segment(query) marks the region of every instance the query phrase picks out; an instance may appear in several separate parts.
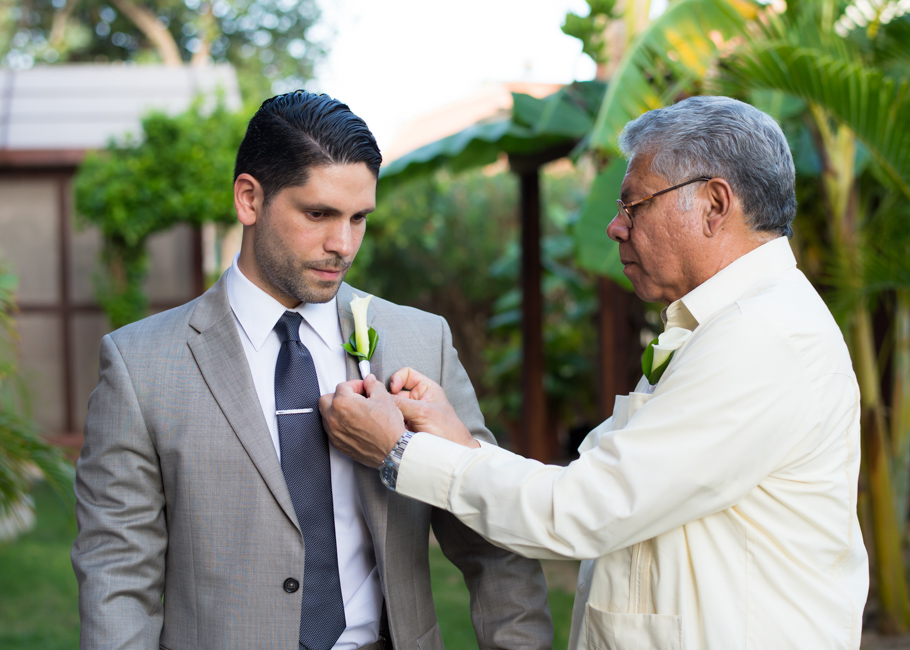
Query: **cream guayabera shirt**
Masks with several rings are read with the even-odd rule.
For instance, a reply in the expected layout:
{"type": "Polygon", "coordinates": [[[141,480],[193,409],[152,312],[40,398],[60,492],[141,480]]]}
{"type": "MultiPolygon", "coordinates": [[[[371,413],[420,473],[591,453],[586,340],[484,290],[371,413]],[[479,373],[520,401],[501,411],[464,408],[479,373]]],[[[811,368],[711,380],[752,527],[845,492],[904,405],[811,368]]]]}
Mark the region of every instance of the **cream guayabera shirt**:
{"type": "Polygon", "coordinates": [[[859,647],[862,612],[868,588],[868,561],[856,515],[859,456],[859,392],[845,343],[826,306],[797,267],[786,238],[778,238],[745,255],[667,309],[667,325],[693,329],[693,336],[679,349],[651,395],[644,379],[633,394],[617,397],[613,416],[590,433],[580,448],[581,457],[567,467],[547,466],[488,445],[474,451],[425,434],[414,435],[403,456],[397,491],[448,510],[493,542],[531,558],[582,559],[569,647],[605,650],[727,650],[838,649],[859,647]]]}

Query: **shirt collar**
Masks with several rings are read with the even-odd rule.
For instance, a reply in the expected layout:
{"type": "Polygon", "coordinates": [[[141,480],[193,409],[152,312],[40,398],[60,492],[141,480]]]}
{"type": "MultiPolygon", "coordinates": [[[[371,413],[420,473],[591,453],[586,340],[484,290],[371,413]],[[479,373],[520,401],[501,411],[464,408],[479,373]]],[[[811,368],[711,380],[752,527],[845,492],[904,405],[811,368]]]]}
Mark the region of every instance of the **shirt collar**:
{"type": "Polygon", "coordinates": [[[759,280],[776,275],[796,266],[796,261],[789,244],[788,238],[782,236],[768,242],[742,256],[678,300],[670,304],[661,314],[666,327],[682,327],[693,330],[721,309],[734,302],[759,280]]]}
{"type": "Polygon", "coordinates": [[[331,347],[336,343],[340,346],[342,338],[337,310],[337,298],[333,297],[328,303],[302,303],[293,309],[289,310],[246,277],[238,266],[239,253],[234,259],[226,279],[229,303],[241,326],[255,349],[259,351],[276,324],[285,311],[294,311],[300,314],[327,346],[331,347]]]}

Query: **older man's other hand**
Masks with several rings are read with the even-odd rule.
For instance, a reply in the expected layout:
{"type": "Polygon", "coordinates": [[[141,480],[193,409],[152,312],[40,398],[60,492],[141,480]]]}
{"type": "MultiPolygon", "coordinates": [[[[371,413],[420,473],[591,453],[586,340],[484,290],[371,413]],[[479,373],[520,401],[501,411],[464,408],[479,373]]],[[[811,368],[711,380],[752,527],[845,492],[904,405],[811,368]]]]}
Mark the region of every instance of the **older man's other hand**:
{"type": "Polygon", "coordinates": [[[332,444],[343,453],[367,466],[378,468],[405,431],[404,419],[396,404],[396,400],[386,390],[382,383],[372,374],[363,379],[339,384],[334,394],[325,394],[320,399],[320,410],[322,414],[324,427],[332,444]]]}
{"type": "Polygon", "coordinates": [[[479,443],[475,440],[462,422],[449,402],[441,386],[411,368],[402,368],[392,375],[390,382],[390,388],[409,430],[430,433],[468,447],[480,447],[479,443]]]}

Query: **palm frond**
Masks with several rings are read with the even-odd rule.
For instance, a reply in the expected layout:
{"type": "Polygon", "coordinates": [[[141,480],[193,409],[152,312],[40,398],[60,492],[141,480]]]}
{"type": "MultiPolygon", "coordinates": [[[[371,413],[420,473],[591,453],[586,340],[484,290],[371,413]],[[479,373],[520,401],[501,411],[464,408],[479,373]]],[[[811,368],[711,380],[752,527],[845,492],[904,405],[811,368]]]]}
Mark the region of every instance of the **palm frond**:
{"type": "Polygon", "coordinates": [[[906,14],[884,24],[879,24],[875,30],[868,29],[856,29],[851,32],[846,39],[856,44],[862,51],[867,52],[870,62],[891,76],[905,77],[910,64],[910,14],[906,14]]]}
{"type": "Polygon", "coordinates": [[[816,49],[777,44],[742,49],[724,60],[721,76],[715,83],[722,93],[736,93],[746,88],[784,91],[816,105],[850,128],[863,143],[902,193],[910,199],[910,82],[905,80],[898,82],[876,69],[864,66],[861,60],[837,58],[816,49]]]}

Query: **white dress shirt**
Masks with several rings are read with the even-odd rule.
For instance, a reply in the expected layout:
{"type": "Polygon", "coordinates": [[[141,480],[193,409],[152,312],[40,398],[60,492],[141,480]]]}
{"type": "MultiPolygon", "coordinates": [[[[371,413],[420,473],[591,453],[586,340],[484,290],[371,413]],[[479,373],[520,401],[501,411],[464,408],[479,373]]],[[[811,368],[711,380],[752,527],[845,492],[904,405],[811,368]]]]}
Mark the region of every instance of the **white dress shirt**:
{"type": "Polygon", "coordinates": [[[666,309],[667,326],[682,326],[695,332],[676,352],[651,395],[643,378],[635,393],[617,397],[613,416],[589,434],[580,448],[581,456],[567,467],[547,466],[489,445],[472,450],[426,434],[415,434],[403,455],[397,492],[448,510],[493,542],[530,557],[582,559],[569,648],[689,650],[858,649],[868,584],[868,561],[856,515],[859,462],[859,392],[843,337],[820,297],[796,266],[787,238],[777,238],[742,257],[666,309]]]}
{"type": "MultiPolygon", "coordinates": [[[[330,445],[330,457],[337,551],[346,622],[346,628],[334,647],[338,650],[352,650],[376,641],[378,637],[383,600],[371,537],[365,522],[354,475],[354,462],[330,445]]],[[[276,364],[281,342],[273,328],[287,309],[244,276],[235,258],[226,278],[228,296],[265,419],[280,461],[280,449],[274,387],[276,364]]],[[[301,314],[300,339],[312,355],[322,394],[334,392],[337,385],[347,380],[341,328],[335,298],[326,304],[302,304],[292,310],[301,314]]]]}

